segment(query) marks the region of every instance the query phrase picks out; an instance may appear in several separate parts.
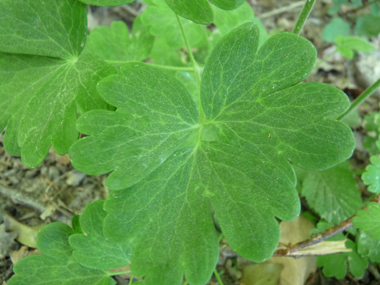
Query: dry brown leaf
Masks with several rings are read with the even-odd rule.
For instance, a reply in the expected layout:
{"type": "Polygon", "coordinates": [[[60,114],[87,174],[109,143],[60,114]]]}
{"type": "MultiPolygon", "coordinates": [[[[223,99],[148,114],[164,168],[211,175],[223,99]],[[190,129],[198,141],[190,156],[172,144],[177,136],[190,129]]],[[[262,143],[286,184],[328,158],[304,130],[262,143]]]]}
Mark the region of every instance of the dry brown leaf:
{"type": "MultiPolygon", "coordinates": [[[[316,258],[313,256],[309,257],[304,257],[296,259],[289,257],[273,257],[266,262],[271,263],[282,264],[283,268],[280,279],[280,285],[303,285],[310,275],[315,272],[317,268],[316,263],[316,258]]],[[[294,221],[290,222],[280,222],[281,235],[280,242],[284,244],[292,243],[294,244],[301,241],[306,239],[310,237],[310,232],[314,227],[313,223],[301,216],[294,221]]]]}

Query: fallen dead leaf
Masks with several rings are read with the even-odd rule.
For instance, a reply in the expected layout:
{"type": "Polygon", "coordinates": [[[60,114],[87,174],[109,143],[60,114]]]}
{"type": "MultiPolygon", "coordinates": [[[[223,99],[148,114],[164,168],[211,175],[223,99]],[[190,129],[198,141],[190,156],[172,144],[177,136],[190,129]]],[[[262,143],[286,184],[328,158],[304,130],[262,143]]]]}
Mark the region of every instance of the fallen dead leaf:
{"type": "MultiPolygon", "coordinates": [[[[316,263],[316,259],[313,255],[309,257],[304,257],[296,259],[291,257],[273,257],[266,262],[270,263],[281,264],[283,268],[280,279],[280,285],[303,285],[310,275],[315,272],[317,268],[316,263]]],[[[294,244],[301,241],[307,239],[310,235],[310,231],[315,227],[312,223],[304,217],[300,216],[295,221],[289,222],[280,222],[281,235],[280,242],[284,244],[292,243],[294,244]]]]}
{"type": "Polygon", "coordinates": [[[36,226],[31,227],[21,223],[16,220],[12,217],[6,214],[4,214],[4,222],[6,230],[8,231],[17,233],[17,241],[18,241],[22,244],[32,248],[36,248],[37,247],[36,242],[37,233],[38,233],[40,229],[44,226],[43,224],[36,226]]]}

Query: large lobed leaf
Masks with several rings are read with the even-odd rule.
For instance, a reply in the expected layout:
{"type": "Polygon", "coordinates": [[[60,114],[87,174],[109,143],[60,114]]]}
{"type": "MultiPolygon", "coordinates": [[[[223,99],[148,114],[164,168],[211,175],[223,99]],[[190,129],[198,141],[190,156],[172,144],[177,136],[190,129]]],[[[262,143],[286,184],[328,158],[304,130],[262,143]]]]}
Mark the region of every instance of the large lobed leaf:
{"type": "Polygon", "coordinates": [[[121,74],[108,77],[100,82],[98,90],[107,102],[117,107],[117,111],[93,111],[84,115],[78,122],[78,131],[91,135],[73,144],[70,153],[74,166],[84,172],[94,174],[112,172],[105,184],[112,190],[104,205],[107,215],[104,222],[104,235],[117,243],[128,238],[135,246],[132,256],[132,271],[135,276],[145,276],[144,284],[180,284],[183,273],[190,284],[203,284],[208,281],[218,258],[218,234],[214,226],[214,214],[230,246],[244,257],[260,262],[270,257],[278,244],[280,232],[276,218],[288,221],[296,218],[300,210],[294,172],[289,161],[308,170],[323,170],[345,160],[351,155],[355,145],[351,130],[344,123],[333,120],[348,108],[349,102],[345,94],[338,89],[319,83],[298,84],[312,71],[316,58],[316,51],[310,42],[294,34],[281,33],[271,37],[258,51],[259,37],[258,29],[252,22],[241,26],[220,40],[207,62],[201,80],[199,105],[195,103],[188,91],[178,81],[145,64],[129,64],[121,69],[121,74]]]}
{"type": "Polygon", "coordinates": [[[78,137],[75,127],[78,106],[80,111],[87,111],[93,109],[105,109],[110,108],[98,94],[95,88],[97,81],[115,72],[115,70],[94,56],[82,52],[85,45],[87,29],[85,5],[75,0],[54,0],[50,1],[18,0],[5,0],[0,2],[0,107],[2,111],[0,115],[0,131],[7,127],[4,141],[6,150],[13,155],[21,155],[26,167],[36,167],[44,159],[52,143],[58,154],[66,154],[70,146],[78,137]]]}
{"type": "Polygon", "coordinates": [[[376,239],[380,239],[380,205],[377,203],[372,202],[367,205],[367,210],[360,210],[357,212],[357,216],[353,218],[353,223],[356,228],[358,228],[363,231],[367,232],[372,238],[376,239]]]}

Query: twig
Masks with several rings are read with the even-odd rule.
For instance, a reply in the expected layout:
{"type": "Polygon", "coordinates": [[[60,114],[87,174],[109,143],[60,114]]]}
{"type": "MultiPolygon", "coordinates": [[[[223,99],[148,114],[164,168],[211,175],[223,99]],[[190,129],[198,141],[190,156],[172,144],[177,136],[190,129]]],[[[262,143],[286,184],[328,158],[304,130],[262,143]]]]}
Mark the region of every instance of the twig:
{"type": "Polygon", "coordinates": [[[290,11],[293,11],[295,8],[302,7],[304,3],[304,1],[298,1],[300,2],[296,2],[284,7],[279,8],[266,13],[264,13],[260,15],[258,15],[258,18],[261,19],[267,18],[275,15],[290,11]]]}
{"type": "Polygon", "coordinates": [[[16,204],[22,205],[42,213],[46,210],[46,206],[42,203],[28,196],[27,194],[21,193],[14,189],[9,188],[5,186],[0,185],[0,195],[10,199],[16,204]]]}
{"type": "MultiPolygon", "coordinates": [[[[309,239],[300,242],[295,244],[290,244],[286,247],[279,248],[274,252],[274,256],[294,256],[294,253],[303,249],[307,247],[310,247],[318,243],[320,243],[344,231],[349,228],[353,225],[352,221],[356,214],[342,222],[338,225],[330,228],[320,233],[312,235],[309,239]]],[[[371,202],[375,202],[380,204],[380,193],[373,198],[371,202]]],[[[363,206],[362,210],[367,210],[367,206],[363,206]]]]}

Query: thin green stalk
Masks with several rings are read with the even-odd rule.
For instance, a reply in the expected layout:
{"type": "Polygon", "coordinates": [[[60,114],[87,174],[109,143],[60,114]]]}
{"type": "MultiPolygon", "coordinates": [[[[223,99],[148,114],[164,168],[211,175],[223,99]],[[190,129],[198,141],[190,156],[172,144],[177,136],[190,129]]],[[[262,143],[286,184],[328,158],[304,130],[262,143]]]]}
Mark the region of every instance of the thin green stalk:
{"type": "MultiPolygon", "coordinates": [[[[150,64],[149,62],[149,65],[155,67],[163,69],[171,70],[175,71],[179,71],[194,72],[194,68],[190,67],[186,67],[168,66],[156,64],[150,64]]],[[[132,62],[126,61],[122,61],[104,60],[108,63],[113,64],[125,64],[130,63],[132,62]]]]}
{"type": "Polygon", "coordinates": [[[216,278],[218,281],[219,285],[224,285],[220,277],[218,272],[217,271],[215,267],[214,272],[214,274],[216,278]]]}
{"type": "MultiPolygon", "coordinates": [[[[178,15],[176,13],[176,17],[181,30],[182,35],[185,42],[186,48],[191,61],[193,66],[193,70],[195,74],[197,79],[198,85],[200,88],[201,78],[201,74],[200,76],[201,70],[201,69],[196,62],[194,57],[189,43],[182,24],[178,15]]],[[[200,121],[203,122],[205,117],[203,109],[201,103],[199,103],[199,107],[200,121]]],[[[199,102],[201,102],[201,101],[200,99],[199,102]]]]}
{"type": "Polygon", "coordinates": [[[125,271],[110,272],[109,271],[108,276],[113,276],[122,274],[126,274],[131,273],[131,270],[123,270],[125,271]]]}
{"type": "Polygon", "coordinates": [[[380,79],[377,80],[377,81],[370,86],[357,98],[353,101],[350,107],[344,114],[339,117],[338,116],[338,120],[341,120],[345,118],[348,114],[359,106],[369,97],[380,87],[380,79]]]}
{"type": "Polygon", "coordinates": [[[305,4],[301,12],[293,29],[292,33],[297,34],[297,36],[300,32],[302,28],[312,9],[315,2],[315,0],[306,0],[305,4]]]}
{"type": "Polygon", "coordinates": [[[131,285],[133,282],[133,275],[131,275],[130,278],[128,285],[131,285]]]}
{"type": "Polygon", "coordinates": [[[188,283],[186,280],[183,284],[183,285],[187,285],[188,283]]]}
{"type": "Polygon", "coordinates": [[[185,42],[186,48],[191,61],[193,66],[193,71],[196,73],[197,77],[199,83],[200,81],[199,67],[198,64],[196,62],[192,52],[186,35],[181,21],[180,20],[179,16],[176,13],[176,17],[181,30],[182,35],[185,42]]]}
{"type": "Polygon", "coordinates": [[[334,55],[337,51],[336,49],[334,52],[332,52],[317,62],[316,63],[314,67],[314,69],[317,69],[321,64],[325,62],[334,55]]]}

